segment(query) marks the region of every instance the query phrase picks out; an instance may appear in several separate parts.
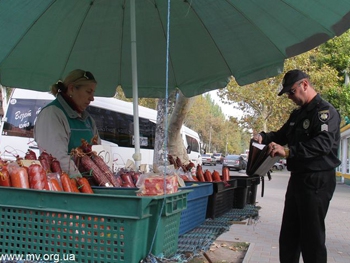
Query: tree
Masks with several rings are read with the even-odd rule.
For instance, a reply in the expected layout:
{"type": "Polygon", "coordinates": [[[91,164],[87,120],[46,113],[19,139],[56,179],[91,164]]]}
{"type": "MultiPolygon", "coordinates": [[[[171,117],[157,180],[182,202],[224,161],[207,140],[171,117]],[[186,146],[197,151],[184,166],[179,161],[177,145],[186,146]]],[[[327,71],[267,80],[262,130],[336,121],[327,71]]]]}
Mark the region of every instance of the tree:
{"type": "Polygon", "coordinates": [[[186,126],[190,127],[198,132],[202,142],[202,148],[209,152],[217,152],[221,151],[223,147],[222,140],[223,140],[221,131],[223,130],[225,123],[225,118],[222,112],[220,107],[212,101],[210,94],[203,94],[205,95],[196,96],[194,100],[193,106],[185,120],[186,126]]]}
{"type": "Polygon", "coordinates": [[[320,46],[319,50],[322,55],[317,58],[317,62],[321,64],[325,64],[332,68],[336,69],[338,73],[339,81],[339,85],[330,88],[325,94],[326,99],[331,103],[338,109],[342,116],[343,122],[345,122],[345,117],[350,116],[350,98],[349,93],[350,89],[349,85],[350,65],[350,30],[349,30],[340,36],[333,39],[320,46]]]}
{"type": "Polygon", "coordinates": [[[222,111],[221,107],[214,102],[209,93],[201,95],[195,97],[193,105],[185,120],[185,125],[198,132],[202,143],[202,149],[204,149],[208,152],[235,153],[241,153],[246,149],[248,140],[245,140],[244,136],[245,132],[243,127],[239,123],[237,119],[233,117],[227,118],[222,111]]]}
{"type": "Polygon", "coordinates": [[[323,56],[319,56],[317,61],[322,64],[326,64],[338,71],[338,75],[340,78],[340,84],[344,84],[344,79],[345,73],[350,74],[350,30],[349,30],[343,34],[328,41],[319,47],[320,52],[323,56]]]}
{"type": "MultiPolygon", "coordinates": [[[[230,104],[243,111],[243,116],[241,123],[246,129],[254,132],[276,130],[286,121],[291,111],[296,106],[284,96],[279,97],[277,96],[279,84],[282,80],[284,73],[278,76],[241,87],[232,79],[226,87],[218,92],[219,97],[226,103],[230,104]]],[[[301,69],[309,74],[316,90],[322,94],[329,91],[338,84],[338,79],[337,72],[326,64],[320,65],[315,58],[319,55],[319,50],[315,49],[308,52],[286,60],[285,65],[285,72],[295,68],[301,69]]]]}
{"type": "MultiPolygon", "coordinates": [[[[158,98],[139,98],[138,103],[138,105],[146,107],[151,109],[155,109],[157,108],[158,98]]],[[[131,102],[134,100],[131,98],[126,98],[124,93],[121,87],[119,86],[118,88],[117,86],[115,98],[125,101],[131,102]]]]}

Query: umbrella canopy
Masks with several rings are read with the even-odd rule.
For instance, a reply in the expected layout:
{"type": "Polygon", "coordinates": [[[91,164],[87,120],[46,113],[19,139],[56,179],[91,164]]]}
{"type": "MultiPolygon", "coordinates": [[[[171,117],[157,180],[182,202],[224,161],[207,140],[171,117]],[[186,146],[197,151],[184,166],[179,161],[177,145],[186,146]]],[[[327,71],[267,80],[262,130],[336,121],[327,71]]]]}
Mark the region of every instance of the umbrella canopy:
{"type": "MultiPolygon", "coordinates": [[[[167,16],[168,4],[166,0],[137,0],[135,5],[136,19],[137,79],[139,97],[164,97],[167,79],[170,92],[178,87],[185,96],[189,97],[226,86],[230,76],[234,76],[240,85],[248,84],[265,78],[274,76],[282,72],[284,59],[307,51],[331,38],[344,32],[350,27],[350,0],[331,1],[327,0],[225,0],[172,0],[170,7],[170,21],[167,16]],[[166,79],[167,47],[167,25],[170,25],[168,77],[166,79]]],[[[92,71],[98,82],[97,96],[113,96],[118,85],[122,87],[127,97],[132,97],[132,76],[130,18],[130,0],[13,0],[0,2],[0,84],[7,86],[47,91],[50,85],[61,79],[70,71],[77,68],[92,71]]]]}

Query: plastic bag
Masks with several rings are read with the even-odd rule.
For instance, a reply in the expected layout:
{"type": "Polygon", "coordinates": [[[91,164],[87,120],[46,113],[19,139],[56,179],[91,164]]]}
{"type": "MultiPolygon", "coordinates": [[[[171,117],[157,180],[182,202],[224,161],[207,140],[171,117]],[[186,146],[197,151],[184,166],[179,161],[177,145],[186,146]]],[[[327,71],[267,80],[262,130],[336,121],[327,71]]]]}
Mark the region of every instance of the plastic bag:
{"type": "Polygon", "coordinates": [[[140,196],[151,196],[169,194],[176,193],[178,190],[178,177],[175,173],[166,175],[162,174],[146,173],[148,174],[141,174],[138,181],[136,185],[139,189],[139,191],[137,191],[137,195],[140,196]]]}
{"type": "Polygon", "coordinates": [[[63,189],[59,174],[57,173],[49,173],[48,172],[47,177],[49,188],[50,191],[63,191],[63,189]]]}

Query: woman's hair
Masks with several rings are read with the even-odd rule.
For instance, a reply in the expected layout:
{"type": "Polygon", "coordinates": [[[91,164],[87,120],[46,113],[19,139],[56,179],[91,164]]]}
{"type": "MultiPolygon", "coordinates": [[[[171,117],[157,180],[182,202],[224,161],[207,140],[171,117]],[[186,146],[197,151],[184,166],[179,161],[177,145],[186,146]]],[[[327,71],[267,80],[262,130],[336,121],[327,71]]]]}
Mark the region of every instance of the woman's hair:
{"type": "Polygon", "coordinates": [[[91,72],[82,70],[80,69],[75,69],[68,74],[64,80],[64,81],[59,80],[59,81],[51,86],[51,93],[56,97],[59,92],[63,93],[67,93],[67,88],[69,84],[74,83],[76,87],[81,86],[85,84],[90,82],[95,83],[97,83],[94,77],[91,72]]]}

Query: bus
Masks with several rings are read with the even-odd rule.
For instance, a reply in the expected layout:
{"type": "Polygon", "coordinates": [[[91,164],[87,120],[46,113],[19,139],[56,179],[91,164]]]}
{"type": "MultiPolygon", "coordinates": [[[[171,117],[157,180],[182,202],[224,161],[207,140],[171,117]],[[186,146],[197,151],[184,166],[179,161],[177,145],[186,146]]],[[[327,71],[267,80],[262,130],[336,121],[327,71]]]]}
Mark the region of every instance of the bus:
{"type": "MultiPolygon", "coordinates": [[[[5,160],[13,160],[18,156],[23,157],[29,148],[39,155],[39,150],[37,145],[33,138],[33,130],[36,119],[42,108],[44,107],[54,99],[53,95],[47,92],[40,92],[16,88],[13,91],[10,97],[1,122],[0,151],[0,157],[5,160]]],[[[114,98],[96,97],[87,109],[95,120],[102,142],[102,146],[107,149],[110,155],[110,159],[107,163],[114,168],[124,167],[128,160],[133,160],[132,156],[135,152],[134,145],[133,106],[132,102],[126,102],[114,98]]],[[[155,138],[157,111],[145,107],[139,106],[140,148],[140,152],[142,157],[141,164],[153,164],[153,157],[155,138]]],[[[198,133],[191,129],[183,125],[181,131],[185,149],[190,149],[188,154],[189,158],[195,165],[202,164],[200,150],[200,141],[198,133]]]]}

